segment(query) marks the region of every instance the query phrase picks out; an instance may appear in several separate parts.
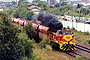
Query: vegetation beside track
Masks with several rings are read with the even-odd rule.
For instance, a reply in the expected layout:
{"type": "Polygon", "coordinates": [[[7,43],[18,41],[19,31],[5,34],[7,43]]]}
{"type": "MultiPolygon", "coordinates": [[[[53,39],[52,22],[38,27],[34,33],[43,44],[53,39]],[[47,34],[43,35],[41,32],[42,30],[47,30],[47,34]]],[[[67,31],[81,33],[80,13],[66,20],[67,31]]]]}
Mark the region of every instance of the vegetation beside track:
{"type": "Polygon", "coordinates": [[[88,32],[84,32],[84,33],[79,31],[73,30],[72,31],[75,37],[76,41],[83,42],[85,44],[86,44],[90,45],[90,34],[88,32]]]}
{"type": "Polygon", "coordinates": [[[41,60],[72,60],[66,56],[65,55],[64,53],[56,51],[52,51],[54,50],[48,48],[47,46],[47,48],[43,48],[41,49],[39,45],[40,44],[36,44],[35,42],[35,47],[34,52],[38,58],[39,57],[41,60]],[[49,49],[49,50],[48,51],[48,49],[49,49]]]}
{"type": "Polygon", "coordinates": [[[77,60],[89,60],[87,58],[83,56],[78,56],[77,54],[76,59],[77,60]]]}

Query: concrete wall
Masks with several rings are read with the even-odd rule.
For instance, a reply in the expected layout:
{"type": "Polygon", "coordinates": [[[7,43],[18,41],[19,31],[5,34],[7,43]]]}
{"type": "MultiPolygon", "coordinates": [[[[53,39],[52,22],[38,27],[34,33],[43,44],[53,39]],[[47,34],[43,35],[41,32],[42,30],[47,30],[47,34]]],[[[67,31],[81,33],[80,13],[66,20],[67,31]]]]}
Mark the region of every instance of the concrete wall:
{"type": "Polygon", "coordinates": [[[62,22],[63,26],[64,27],[68,27],[69,25],[69,28],[74,28],[78,31],[85,32],[89,32],[90,34],[90,24],[79,23],[75,22],[67,21],[63,21],[59,20],[62,22]]]}

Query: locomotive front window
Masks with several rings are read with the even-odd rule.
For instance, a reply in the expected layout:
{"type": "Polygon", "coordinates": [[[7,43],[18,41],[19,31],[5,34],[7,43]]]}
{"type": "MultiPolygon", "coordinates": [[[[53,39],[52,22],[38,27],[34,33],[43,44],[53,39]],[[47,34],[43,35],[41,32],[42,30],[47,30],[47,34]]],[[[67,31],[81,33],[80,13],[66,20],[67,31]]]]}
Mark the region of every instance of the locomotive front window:
{"type": "Polygon", "coordinates": [[[63,35],[71,35],[71,32],[62,32],[63,35]]]}

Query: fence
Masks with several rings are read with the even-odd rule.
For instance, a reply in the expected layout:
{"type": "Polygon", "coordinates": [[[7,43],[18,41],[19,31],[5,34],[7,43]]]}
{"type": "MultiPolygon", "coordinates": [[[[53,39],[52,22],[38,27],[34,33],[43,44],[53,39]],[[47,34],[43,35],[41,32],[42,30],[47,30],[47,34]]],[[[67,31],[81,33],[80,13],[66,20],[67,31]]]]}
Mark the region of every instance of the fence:
{"type": "Polygon", "coordinates": [[[64,27],[75,28],[75,30],[83,32],[89,32],[90,34],[90,25],[88,24],[80,23],[68,21],[63,21],[59,20],[62,22],[63,26],[64,27]]]}

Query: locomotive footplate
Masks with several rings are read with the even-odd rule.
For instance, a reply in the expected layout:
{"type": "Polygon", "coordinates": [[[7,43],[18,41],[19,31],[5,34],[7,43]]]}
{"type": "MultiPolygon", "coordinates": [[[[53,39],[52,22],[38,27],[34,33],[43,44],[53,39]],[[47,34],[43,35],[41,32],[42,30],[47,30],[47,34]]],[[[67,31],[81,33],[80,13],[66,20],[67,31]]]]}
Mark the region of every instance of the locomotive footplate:
{"type": "Polygon", "coordinates": [[[66,51],[73,51],[75,49],[75,45],[71,44],[65,44],[61,47],[64,49],[61,50],[66,51]]]}

